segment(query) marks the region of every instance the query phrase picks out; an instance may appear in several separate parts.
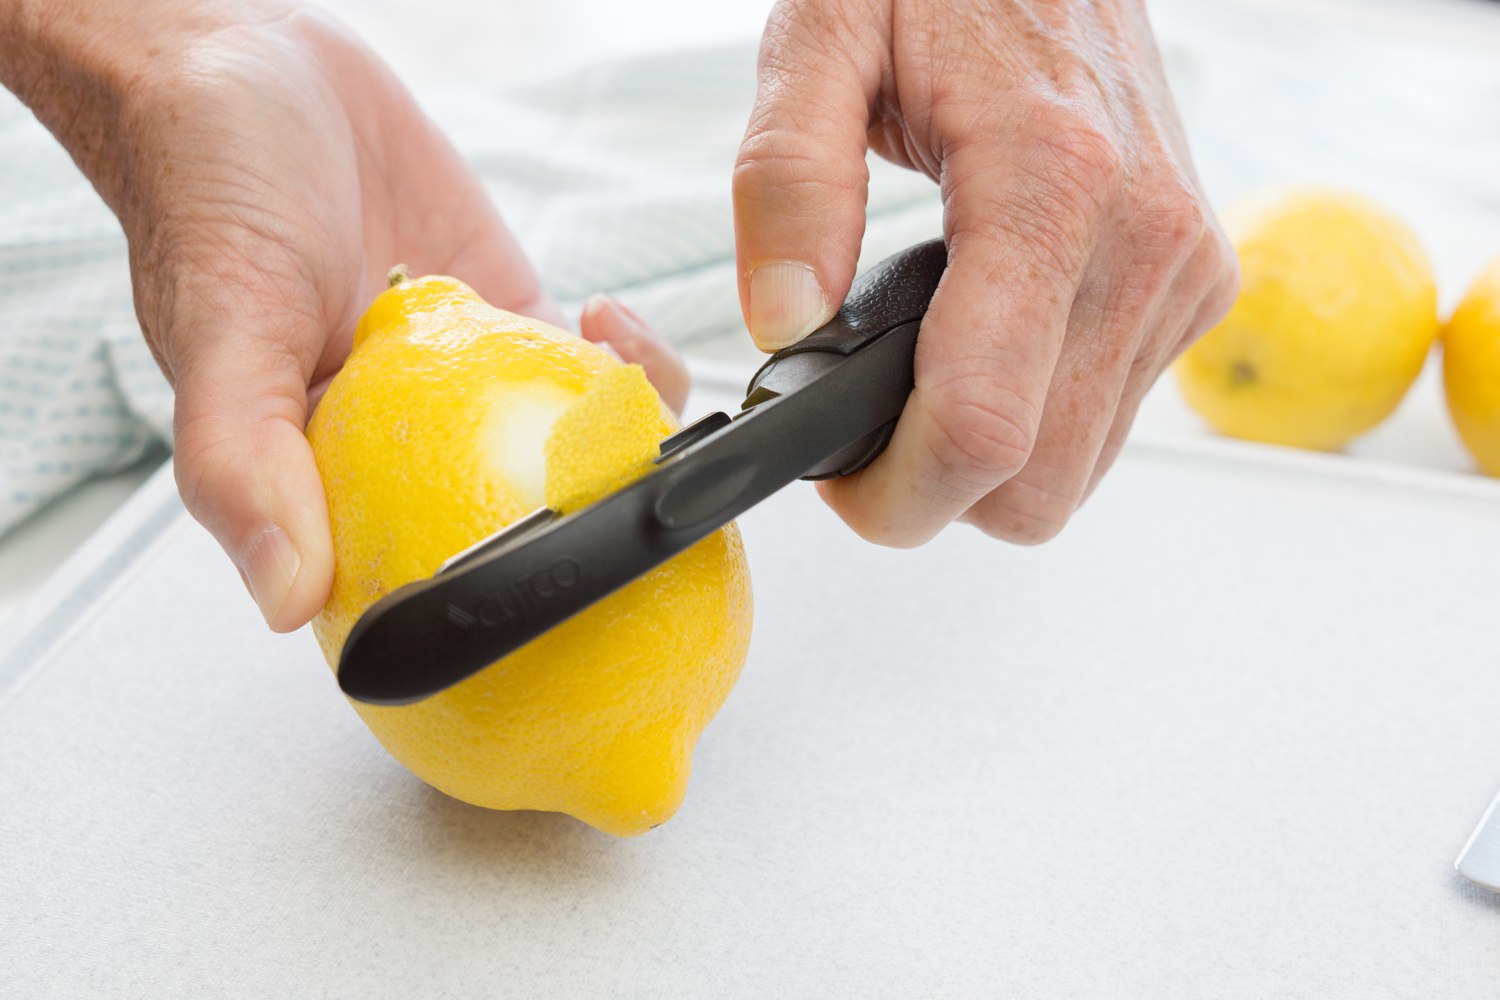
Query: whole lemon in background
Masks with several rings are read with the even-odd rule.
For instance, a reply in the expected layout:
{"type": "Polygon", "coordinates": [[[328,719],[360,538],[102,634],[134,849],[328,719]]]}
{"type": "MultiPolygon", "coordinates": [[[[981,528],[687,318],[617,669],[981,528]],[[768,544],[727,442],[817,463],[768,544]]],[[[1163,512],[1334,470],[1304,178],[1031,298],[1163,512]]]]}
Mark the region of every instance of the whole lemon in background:
{"type": "Polygon", "coordinates": [[[1493,476],[1500,476],[1500,257],[1489,264],[1475,281],[1455,311],[1443,333],[1443,366],[1445,391],[1449,412],[1460,437],[1482,471],[1493,476]]]}
{"type": "MultiPolygon", "coordinates": [[[[492,308],[454,278],[432,277],[397,283],[377,298],[359,324],[352,352],[316,410],[307,432],[326,490],[336,562],[331,596],[312,627],[331,666],[356,619],[373,602],[404,583],[431,576],[444,560],[545,503],[571,510],[643,473],[675,423],[638,367],[624,365],[599,347],[543,323],[492,308]]],[[[748,649],[752,600],[740,536],[732,524],[476,675],[422,702],[397,707],[351,703],[379,740],[407,768],[451,796],[488,808],[560,811],[615,835],[638,835],[672,816],[684,796],[694,745],[737,679],[748,649]]]]}
{"type": "Polygon", "coordinates": [[[1430,264],[1413,231],[1369,198],[1329,189],[1304,187],[1270,192],[1237,205],[1223,216],[1239,257],[1242,275],[1241,291],[1228,316],[1187,350],[1173,366],[1186,401],[1218,431],[1240,438],[1309,448],[1334,449],[1371,428],[1393,412],[1419,374],[1438,331],[1436,286],[1430,264]]]}

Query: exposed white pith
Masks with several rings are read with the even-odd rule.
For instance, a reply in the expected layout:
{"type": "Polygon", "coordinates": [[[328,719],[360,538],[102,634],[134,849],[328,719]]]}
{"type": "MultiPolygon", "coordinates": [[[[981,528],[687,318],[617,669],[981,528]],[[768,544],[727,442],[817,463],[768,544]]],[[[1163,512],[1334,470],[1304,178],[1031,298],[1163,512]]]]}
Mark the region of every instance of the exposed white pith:
{"type": "Polygon", "coordinates": [[[507,384],[499,388],[490,410],[486,435],[487,452],[496,471],[511,484],[518,501],[528,510],[543,506],[546,494],[546,471],[545,444],[555,422],[578,399],[575,394],[552,386],[534,384],[507,384]]]}

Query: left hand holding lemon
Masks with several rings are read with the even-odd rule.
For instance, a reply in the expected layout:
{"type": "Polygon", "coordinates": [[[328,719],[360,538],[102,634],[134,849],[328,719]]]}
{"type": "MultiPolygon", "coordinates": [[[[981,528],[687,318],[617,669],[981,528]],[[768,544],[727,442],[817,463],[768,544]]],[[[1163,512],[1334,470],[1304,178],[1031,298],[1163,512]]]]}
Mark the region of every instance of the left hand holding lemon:
{"type": "MultiPolygon", "coordinates": [[[[174,465],[184,503],[233,559],[267,622],[279,632],[301,627],[324,605],[333,576],[333,556],[321,485],[304,432],[308,414],[347,354],[357,319],[385,285],[389,266],[403,259],[418,273],[456,274],[498,306],[558,323],[563,319],[475,174],[384,63],[336,20],[319,10],[284,0],[208,5],[167,0],[101,6],[92,0],[53,0],[43,18],[0,18],[0,76],[59,138],[119,218],[129,242],[136,306],[148,343],[175,391],[174,465]]],[[[668,348],[615,303],[602,302],[584,312],[583,334],[610,343],[623,358],[641,363],[678,406],[686,392],[686,374],[668,348]]]]}
{"type": "MultiPolygon", "coordinates": [[[[335,555],[333,592],[312,625],[330,663],[335,665],[351,627],[369,605],[409,581],[430,576],[444,560],[541,506],[569,513],[635,480],[646,471],[677,422],[637,365],[624,365],[599,347],[538,321],[493,308],[453,278],[432,277],[399,282],[376,299],[355,333],[354,349],[317,409],[307,433],[325,487],[335,555]]],[[[731,524],[469,679],[423,701],[396,707],[353,704],[391,754],[431,784],[461,799],[491,808],[560,810],[616,835],[639,834],[671,817],[683,797],[696,738],[729,694],[748,648],[751,612],[748,572],[738,533],[731,524]]]]}
{"type": "MultiPolygon", "coordinates": [[[[186,506],[230,554],[269,625],[288,632],[319,614],[316,633],[332,651],[364,604],[544,500],[570,504],[627,476],[671,426],[687,392],[687,373],[672,350],[618,302],[596,298],[582,312],[582,340],[522,316],[562,320],[476,176],[382,61],[327,14],[281,0],[214,6],[154,0],[71,17],[72,0],[57,0],[50,15],[17,25],[0,15],[0,74],[70,150],[120,220],[129,241],[137,309],[149,344],[176,391],[175,470],[186,506]],[[418,272],[465,276],[501,313],[455,282],[419,282],[382,294],[390,264],[403,258],[418,272]],[[426,295],[457,321],[447,332],[412,320],[409,305],[426,295]],[[612,450],[593,448],[598,415],[634,415],[612,450]],[[357,322],[373,299],[366,346],[349,358],[357,322]],[[497,394],[485,362],[509,371],[513,392],[497,394]],[[534,368],[504,349],[525,343],[534,368]],[[491,404],[464,407],[465,389],[491,404]],[[310,443],[303,429],[321,399],[310,443]],[[473,357],[439,343],[472,345],[473,357]],[[626,366],[586,340],[607,344],[626,366]]],[[[671,816],[682,796],[694,741],[734,683],[748,642],[749,598],[742,551],[731,527],[469,682],[413,707],[360,709],[380,740],[422,777],[457,796],[489,806],[563,810],[616,834],[637,833],[671,816]]]]}

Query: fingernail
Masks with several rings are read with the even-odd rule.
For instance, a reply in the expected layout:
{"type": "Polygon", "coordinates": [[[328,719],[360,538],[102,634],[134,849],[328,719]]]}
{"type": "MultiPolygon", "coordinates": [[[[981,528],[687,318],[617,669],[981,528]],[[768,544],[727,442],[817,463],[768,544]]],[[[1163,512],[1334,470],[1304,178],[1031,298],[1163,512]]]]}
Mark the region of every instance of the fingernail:
{"type": "Polygon", "coordinates": [[[608,301],[629,326],[633,333],[657,342],[664,342],[663,336],[646,322],[642,317],[620,300],[608,296],[608,301]]]}
{"type": "Polygon", "coordinates": [[[611,296],[601,293],[590,298],[589,305],[598,310],[607,312],[618,329],[622,330],[633,336],[659,342],[662,338],[637,314],[621,301],[611,296]]]}
{"type": "Polygon", "coordinates": [[[764,351],[773,351],[794,344],[825,323],[831,314],[820,284],[812,268],[799,262],[778,261],[761,265],[751,272],[749,278],[749,328],[756,345],[764,351]]]}
{"type": "Polygon", "coordinates": [[[246,550],[240,566],[247,586],[262,614],[268,621],[280,610],[286,599],[301,565],[300,556],[288,536],[280,527],[273,525],[263,531],[254,539],[246,550]]]}
{"type": "MultiPolygon", "coordinates": [[[[598,314],[607,314],[613,317],[618,317],[618,304],[608,296],[602,293],[595,293],[586,300],[581,310],[580,326],[584,326],[582,319],[592,314],[596,316],[596,323],[612,324],[617,330],[623,321],[617,319],[606,319],[598,314]]],[[[626,363],[620,351],[609,341],[585,336],[584,339],[603,350],[619,361],[626,363]]]]}
{"type": "Polygon", "coordinates": [[[584,303],[581,310],[581,314],[597,313],[606,310],[613,300],[607,294],[601,293],[594,293],[587,298],[584,303]]]}

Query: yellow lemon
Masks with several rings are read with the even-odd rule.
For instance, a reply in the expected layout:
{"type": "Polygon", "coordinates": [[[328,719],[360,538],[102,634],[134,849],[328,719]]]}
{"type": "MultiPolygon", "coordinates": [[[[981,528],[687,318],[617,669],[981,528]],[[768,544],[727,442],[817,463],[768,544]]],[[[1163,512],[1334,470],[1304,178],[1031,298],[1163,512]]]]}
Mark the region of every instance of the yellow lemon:
{"type": "Polygon", "coordinates": [[[1478,277],[1452,316],[1443,333],[1443,360],[1444,384],[1449,411],[1460,437],[1482,471],[1500,477],[1500,258],[1496,258],[1478,277]]]}
{"type": "MultiPolygon", "coordinates": [[[[430,576],[449,557],[545,503],[571,510],[643,474],[675,423],[637,366],[624,366],[604,350],[540,322],[492,308],[456,279],[430,277],[397,283],[377,298],[359,324],[352,353],[317,408],[308,433],[326,491],[336,564],[331,596],[312,626],[331,665],[356,619],[372,602],[405,583],[430,576]]],[[[637,835],[672,817],[684,796],[694,745],[737,679],[747,651],[752,616],[748,571],[739,535],[732,524],[517,651],[435,697],[403,707],[352,704],[383,745],[410,770],[449,795],[489,808],[560,811],[615,835],[637,835]]]]}
{"type": "Polygon", "coordinates": [[[1241,261],[1242,289],[1228,316],[1186,351],[1173,367],[1187,403],[1221,433],[1252,440],[1329,450],[1372,428],[1393,412],[1420,372],[1438,331],[1436,286],[1430,264],[1413,231],[1385,209],[1364,197],[1329,189],[1304,187],[1271,192],[1234,207],[1223,219],[1241,261]]]}

